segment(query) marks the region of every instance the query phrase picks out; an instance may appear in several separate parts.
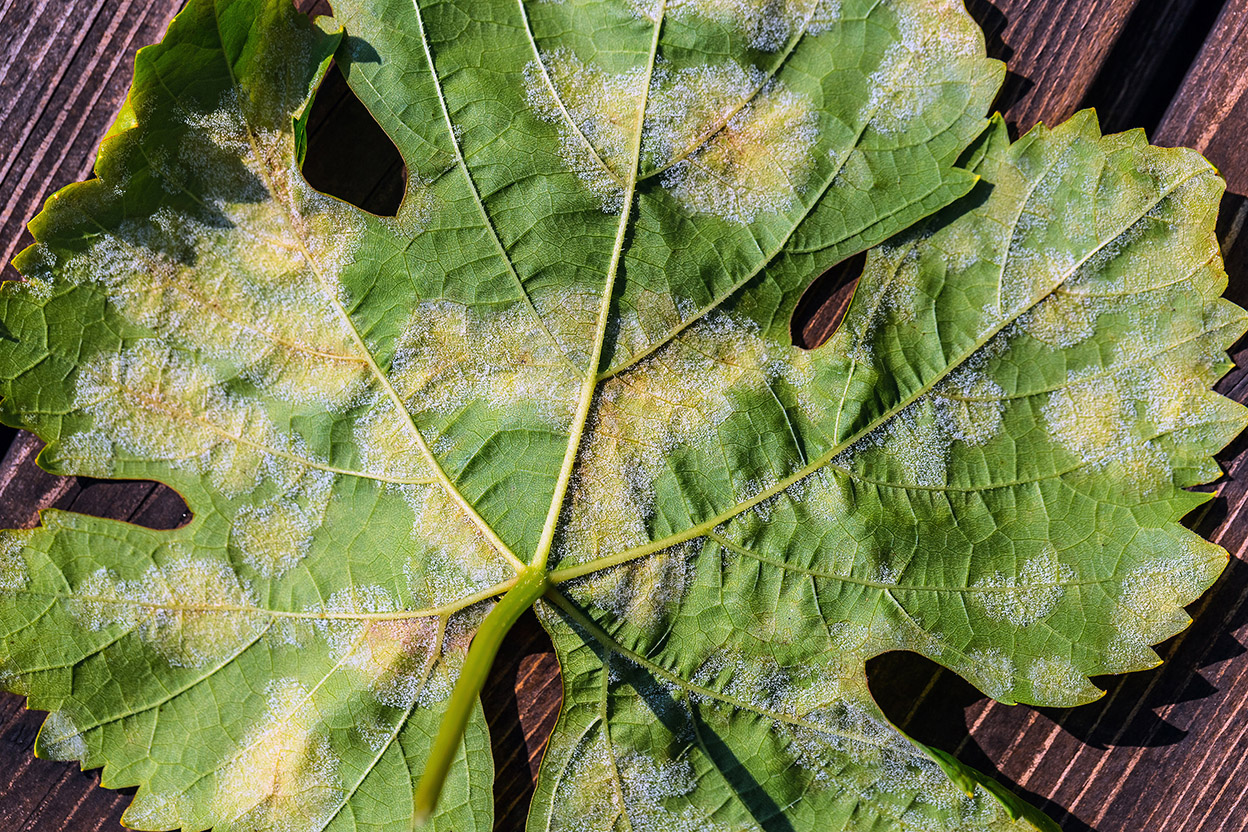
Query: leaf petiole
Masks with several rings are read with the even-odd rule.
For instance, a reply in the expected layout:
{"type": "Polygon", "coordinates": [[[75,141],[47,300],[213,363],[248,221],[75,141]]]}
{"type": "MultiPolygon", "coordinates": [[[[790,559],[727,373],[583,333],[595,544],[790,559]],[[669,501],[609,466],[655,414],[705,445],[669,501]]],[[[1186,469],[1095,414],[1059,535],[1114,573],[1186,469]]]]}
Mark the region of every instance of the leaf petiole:
{"type": "Polygon", "coordinates": [[[424,824],[433,813],[450,768],[462,742],[468,720],[474,708],[504,637],[525,610],[532,606],[550,585],[544,566],[530,565],[520,573],[514,585],[501,599],[486,617],[474,637],[443,717],[423,772],[414,794],[414,809],[411,828],[415,829],[424,824]]]}

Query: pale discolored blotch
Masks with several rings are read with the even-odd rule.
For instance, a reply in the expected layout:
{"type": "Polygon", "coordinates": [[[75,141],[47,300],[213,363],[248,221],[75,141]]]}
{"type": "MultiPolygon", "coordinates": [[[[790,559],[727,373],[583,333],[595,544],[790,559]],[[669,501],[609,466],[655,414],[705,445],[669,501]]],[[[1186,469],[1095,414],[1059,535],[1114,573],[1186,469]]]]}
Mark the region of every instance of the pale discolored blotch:
{"type": "Polygon", "coordinates": [[[29,568],[23,553],[31,533],[11,530],[0,531],[0,596],[16,593],[26,587],[30,581],[29,568]]]}
{"type": "Polygon", "coordinates": [[[981,445],[997,435],[1001,430],[1005,396],[1004,390],[983,372],[967,367],[937,385],[932,394],[937,404],[938,409],[936,418],[952,440],[959,441],[969,446],[981,445]]]}
{"type": "Polygon", "coordinates": [[[958,672],[985,694],[999,701],[1006,701],[1016,682],[1018,671],[1015,662],[1005,651],[995,648],[968,651],[965,656],[966,661],[958,665],[958,672]]]}
{"type": "Polygon", "coordinates": [[[1032,703],[1050,707],[1071,707],[1092,701],[1102,695],[1102,691],[1093,686],[1082,671],[1067,657],[1055,655],[1035,659],[1023,674],[1032,687],[1032,703]]]}
{"type": "Polygon", "coordinates": [[[451,604],[466,596],[500,584],[514,576],[514,571],[441,486],[404,486],[397,488],[415,514],[410,537],[417,545],[404,564],[407,587],[417,605],[427,608],[451,604]]]}
{"type": "Polygon", "coordinates": [[[1039,304],[1022,319],[1023,326],[1031,337],[1058,348],[1068,348],[1083,342],[1095,334],[1097,316],[1103,310],[1104,304],[1094,303],[1092,298],[1073,292],[1059,289],[1039,304]]]}
{"type": "Polygon", "coordinates": [[[417,704],[427,707],[445,698],[453,685],[457,668],[448,668],[443,661],[446,648],[455,659],[455,638],[462,633],[463,627],[460,621],[449,627],[447,617],[432,615],[420,616],[400,610],[391,593],[380,587],[354,587],[336,592],[327,603],[327,616],[317,624],[337,660],[356,674],[379,702],[390,707],[405,709],[417,704]]]}
{"type": "MultiPolygon", "coordinates": [[[[557,550],[561,560],[583,560],[644,543],[648,538],[646,523],[653,511],[654,483],[673,452],[682,446],[716,453],[719,426],[737,410],[736,394],[772,397],[769,386],[782,383],[798,391],[809,390],[814,358],[808,352],[763,338],[753,321],[717,311],[701,319],[661,350],[614,377],[603,381],[587,427],[583,450],[569,490],[569,503],[557,550]]],[[[759,481],[739,484],[737,498],[750,498],[770,484],[759,481]]],[[[815,403],[803,400],[803,407],[815,408],[815,403]]]]}
{"type": "Polygon", "coordinates": [[[640,68],[624,73],[612,74],[582,60],[569,50],[559,49],[541,55],[525,67],[525,84],[528,103],[538,117],[559,127],[561,153],[565,164],[600,201],[605,212],[616,213],[621,209],[626,182],[633,176],[632,153],[639,120],[640,101],[645,91],[646,75],[640,68]]]}
{"type": "Polygon", "coordinates": [[[295,162],[290,132],[256,129],[245,121],[236,93],[229,93],[214,112],[188,114],[178,153],[151,159],[155,175],[168,191],[196,187],[204,207],[199,215],[163,207],[144,220],[128,220],[97,236],[88,249],[65,262],[62,269],[73,281],[102,285],[114,307],[124,316],[171,344],[246,377],[268,397],[335,408],[346,406],[372,382],[369,365],[345,317],[339,274],[354,258],[364,231],[364,215],[349,205],[316,192],[305,182],[295,162]]]}
{"type": "Polygon", "coordinates": [[[310,484],[304,490],[301,501],[288,494],[256,504],[245,505],[236,515],[231,531],[232,543],[238,547],[245,562],[264,577],[278,577],[299,563],[310,551],[315,531],[322,525],[335,478],[321,471],[319,475],[309,476],[310,484]]]}
{"type": "Polygon", "coordinates": [[[260,400],[231,392],[208,366],[154,339],[144,339],[113,354],[102,353],[80,367],[75,390],[75,406],[94,418],[93,428],[67,444],[67,454],[79,466],[78,473],[111,476],[120,455],[162,460],[169,465],[207,476],[217,490],[232,498],[252,492],[263,481],[270,480],[287,489],[311,469],[325,464],[311,457],[299,438],[279,431],[260,400]]]}
{"type": "Polygon", "coordinates": [[[818,136],[817,117],[812,103],[777,80],[767,78],[758,70],[731,61],[716,65],[705,65],[656,74],[646,121],[644,146],[652,164],[663,172],[662,185],[691,213],[717,216],[738,223],[751,223],[763,213],[776,213],[793,207],[804,190],[814,166],[813,152],[818,136]]]}
{"type": "Polygon", "coordinates": [[[88,750],[85,739],[73,718],[62,709],[49,713],[38,735],[38,745],[40,756],[53,760],[68,761],[82,761],[88,756],[88,750]]]}
{"type": "MultiPolygon", "coordinates": [[[[388,379],[412,413],[430,412],[442,416],[452,415],[473,403],[483,403],[492,410],[540,420],[554,428],[565,430],[571,419],[582,378],[550,334],[537,321],[532,309],[520,302],[496,311],[481,311],[452,302],[435,301],[418,304],[399,338],[388,379]]],[[[412,475],[420,470],[415,461],[420,455],[405,414],[394,413],[378,393],[373,410],[381,415],[364,420],[358,433],[370,467],[412,475]],[[378,447],[378,441],[390,440],[389,446],[378,447]]]]}
{"type": "Polygon", "coordinates": [[[1211,576],[1222,569],[1222,557],[1211,557],[1211,545],[1202,541],[1194,545],[1190,556],[1171,556],[1146,562],[1131,569],[1122,579],[1121,590],[1111,620],[1113,635],[1107,650],[1108,672],[1125,672],[1155,665],[1159,660],[1150,646],[1186,628],[1191,620],[1183,606],[1201,594],[1211,576]]]}
{"type": "MultiPolygon", "coordinates": [[[[748,39],[750,46],[761,51],[775,52],[785,48],[804,35],[820,34],[839,20],[841,8],[839,0],[667,0],[663,8],[667,18],[684,21],[708,20],[733,28],[748,39]]],[[[652,0],[629,0],[638,16],[654,21],[658,18],[658,4],[652,0]]]]}
{"type": "Polygon", "coordinates": [[[1067,585],[1075,579],[1075,572],[1070,566],[1060,561],[1052,548],[1048,547],[1043,551],[1024,560],[1016,575],[1007,575],[998,571],[972,583],[970,597],[992,620],[1007,622],[1017,627],[1027,627],[1045,619],[1054,611],[1065,594],[1067,585]]]}
{"type": "Polygon", "coordinates": [[[67,603],[76,620],[91,631],[117,627],[133,632],[175,667],[200,667],[239,652],[263,633],[270,616],[258,608],[250,592],[227,563],[182,555],[177,544],[167,544],[162,555],[163,565],[150,567],[138,580],[125,580],[102,568],[73,588],[67,603]]]}
{"type": "Polygon", "coordinates": [[[1155,418],[1154,427],[1164,432],[1178,428],[1178,424],[1166,424],[1166,415],[1191,403],[1181,418],[1185,424],[1196,423],[1208,412],[1207,396],[1182,374],[1177,375],[1121,365],[1069,373],[1066,384],[1051,393],[1043,411],[1046,427],[1053,440],[1076,457],[1082,466],[1097,471],[1110,467],[1121,472],[1132,487],[1148,494],[1170,479],[1170,465],[1165,455],[1145,432],[1149,427],[1139,417],[1138,404],[1155,418]]]}
{"type": "Polygon", "coordinates": [[[669,624],[669,617],[677,610],[693,583],[693,564],[702,547],[701,538],[617,567],[594,574],[569,587],[571,597],[608,611],[646,632],[657,633],[669,624]]]}
{"type": "Polygon", "coordinates": [[[329,743],[311,692],[294,679],[278,679],[267,688],[268,708],[263,721],[247,735],[237,752],[221,764],[216,776],[216,787],[210,808],[215,816],[240,828],[289,832],[310,828],[322,828],[346,795],[338,771],[338,758],[329,743]]]}

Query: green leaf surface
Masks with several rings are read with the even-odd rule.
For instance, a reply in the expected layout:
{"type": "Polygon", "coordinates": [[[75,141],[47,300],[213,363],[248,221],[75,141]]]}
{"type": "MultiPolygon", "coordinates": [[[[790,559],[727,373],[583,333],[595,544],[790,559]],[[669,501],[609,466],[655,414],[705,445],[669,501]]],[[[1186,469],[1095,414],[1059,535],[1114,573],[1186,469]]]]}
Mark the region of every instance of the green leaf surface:
{"type": "Polygon", "coordinates": [[[98,157],[97,179],[62,190],[31,225],[37,243],[15,261],[27,279],[0,292],[0,416],[49,442],[39,461],[55,473],[161,480],[184,496],[194,519],[173,532],[47,510],[39,528],[0,539],[0,682],[50,712],[37,752],[102,767],[105,786],[139,788],[125,821],[136,829],[404,830],[414,812],[413,785],[431,759],[447,769],[434,829],[490,828],[492,762],[481,707],[452,687],[482,677],[482,653],[528,592],[558,650],[566,695],[534,795],[531,830],[1050,830],[1051,821],[991,780],[894,729],[867,691],[865,661],[887,650],[913,650],[944,664],[998,700],[1061,707],[1097,697],[1088,676],[1150,667],[1154,644],[1188,624],[1183,608],[1219,575],[1227,555],[1177,522],[1208,496],[1183,490],[1220,475],[1211,456],[1244,426],[1244,409],[1211,393],[1246,314],[1228,302],[1213,226],[1222,182],[1194,152],[1149,147],[1140,133],[1103,137],[1090,113],[1010,143],[1002,123],[982,118],[1002,76],[962,6],[934,0],[792,0],[760,6],[704,0],[565,2],[344,0],[314,25],[277,0],[191,0],[160,45],[140,51],[133,91],[98,157]],[[332,58],[405,159],[409,188],[396,218],[376,217],[311,189],[300,175],[309,99],[332,58]],[[788,322],[802,290],[829,265],[875,245],[840,331],[815,352],[791,347],[788,322]],[[434,741],[445,713],[463,727],[442,755],[434,741]]]}

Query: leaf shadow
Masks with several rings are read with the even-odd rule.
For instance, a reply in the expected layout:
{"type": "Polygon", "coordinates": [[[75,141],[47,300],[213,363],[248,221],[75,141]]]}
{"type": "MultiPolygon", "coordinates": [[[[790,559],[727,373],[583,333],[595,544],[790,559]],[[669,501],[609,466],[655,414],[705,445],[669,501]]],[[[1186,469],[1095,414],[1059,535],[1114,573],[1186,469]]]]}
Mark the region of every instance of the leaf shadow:
{"type": "MultiPolygon", "coordinates": [[[[1188,742],[1189,733],[1161,715],[1174,706],[1206,699],[1220,692],[1200,671],[1248,652],[1232,635],[1248,623],[1248,564],[1234,557],[1212,589],[1188,608],[1194,619],[1190,628],[1155,647],[1164,663],[1150,670],[1114,676],[1095,677],[1092,681],[1107,692],[1099,701],[1072,709],[1040,708],[1034,709],[1084,746],[1106,753],[1116,748],[1140,748],[1146,765],[1151,750],[1188,742]]],[[[988,774],[1053,817],[1068,832],[1102,832],[1071,813],[1061,801],[1068,792],[1045,795],[1029,790],[1004,773],[970,730],[968,711],[988,698],[956,674],[917,654],[897,651],[884,654],[867,664],[872,694],[892,721],[920,741],[955,754],[960,760],[988,774]]],[[[1189,517],[1189,524],[1206,536],[1225,522],[1228,500],[1220,496],[1209,504],[1209,509],[1189,517]]],[[[1010,752],[1025,738],[1017,734],[1006,738],[1010,752]]],[[[1023,746],[1022,752],[1042,753],[1023,746]]],[[[1046,749],[1044,757],[1058,759],[1046,749]]],[[[1003,724],[998,730],[1012,730],[1003,724]]]]}

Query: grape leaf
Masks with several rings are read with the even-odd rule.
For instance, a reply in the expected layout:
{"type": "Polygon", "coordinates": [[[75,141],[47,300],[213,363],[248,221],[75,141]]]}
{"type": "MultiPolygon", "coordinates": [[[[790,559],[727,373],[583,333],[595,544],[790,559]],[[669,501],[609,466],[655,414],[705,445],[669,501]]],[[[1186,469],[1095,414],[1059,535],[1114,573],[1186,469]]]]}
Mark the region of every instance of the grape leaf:
{"type": "Polygon", "coordinates": [[[549,830],[1055,829],[1051,821],[986,777],[890,726],[866,690],[865,660],[886,650],[911,649],[945,664],[1000,701],[1073,706],[1099,694],[1086,677],[1150,666],[1153,644],[1187,625],[1183,608],[1218,576],[1227,555],[1177,524],[1205,495],[1182,490],[1219,476],[1211,456],[1244,426],[1244,409],[1210,392],[1246,316],[1229,302],[1212,227],[1222,183],[1194,152],[1149,147],[1140,133],[1103,137],[1090,113],[1010,143],[1001,122],[982,119],[1002,74],[961,5],[929,0],[508,2],[344,0],[314,25],[277,0],[191,0],[160,45],[140,51],[133,90],[95,165],[99,178],[61,191],[31,226],[38,242],[15,261],[27,279],[0,292],[0,318],[17,339],[0,344],[0,416],[49,442],[39,462],[56,473],[161,480],[181,492],[195,518],[173,532],[48,510],[39,528],[0,537],[0,681],[50,713],[37,752],[102,767],[105,786],[139,788],[124,820],[137,829],[403,830],[422,802],[411,790],[421,772],[446,767],[434,829],[489,829],[492,763],[476,691],[508,620],[534,603],[559,652],[566,699],[540,773],[529,826],[549,830]],[[311,189],[299,173],[307,104],[331,57],[405,158],[409,188],[396,218],[376,217],[311,189]],[[815,352],[789,346],[788,320],[803,288],[827,266],[887,239],[873,251],[840,331],[815,352]]]}

